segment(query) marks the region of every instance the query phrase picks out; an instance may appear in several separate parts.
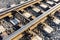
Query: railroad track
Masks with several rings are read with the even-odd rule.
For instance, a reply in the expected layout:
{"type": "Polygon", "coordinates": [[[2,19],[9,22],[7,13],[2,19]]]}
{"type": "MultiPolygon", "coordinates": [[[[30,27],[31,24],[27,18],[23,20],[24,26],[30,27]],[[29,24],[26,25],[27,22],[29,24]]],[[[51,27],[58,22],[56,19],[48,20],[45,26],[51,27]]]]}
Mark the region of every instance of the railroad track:
{"type": "Polygon", "coordinates": [[[30,2],[29,2],[22,5],[19,5],[13,8],[9,9],[8,8],[8,12],[7,10],[3,12],[1,12],[0,17],[0,24],[2,28],[1,30],[4,30],[0,32],[1,34],[1,39],[3,36],[3,40],[36,40],[34,39],[39,40],[50,40],[57,39],[58,38],[59,40],[58,35],[56,38],[52,36],[57,36],[53,34],[59,30],[60,29],[58,29],[60,25],[59,26],[60,22],[60,13],[59,15],[60,11],[60,2],[59,4],[60,1],[53,1],[55,0],[51,1],[47,0],[48,1],[35,0],[30,2]]]}

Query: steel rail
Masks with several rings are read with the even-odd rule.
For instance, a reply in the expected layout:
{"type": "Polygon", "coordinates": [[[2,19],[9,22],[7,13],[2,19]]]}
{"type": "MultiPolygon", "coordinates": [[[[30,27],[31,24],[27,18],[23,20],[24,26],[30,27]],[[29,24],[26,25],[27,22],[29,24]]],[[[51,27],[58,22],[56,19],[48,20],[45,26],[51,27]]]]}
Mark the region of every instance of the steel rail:
{"type": "Polygon", "coordinates": [[[57,4],[53,7],[47,11],[45,12],[41,15],[36,18],[24,26],[21,27],[21,28],[10,35],[9,34],[9,38],[8,36],[5,40],[11,40],[15,37],[17,37],[17,35],[21,34],[23,32],[33,25],[34,24],[38,22],[40,20],[48,15],[57,9],[60,9],[60,3],[57,4]]]}
{"type": "Polygon", "coordinates": [[[9,8],[1,12],[0,11],[0,16],[4,14],[8,13],[13,10],[20,8],[23,6],[36,2],[36,0],[32,0],[34,1],[29,1],[25,3],[21,4],[19,4],[14,7],[9,8]]]}

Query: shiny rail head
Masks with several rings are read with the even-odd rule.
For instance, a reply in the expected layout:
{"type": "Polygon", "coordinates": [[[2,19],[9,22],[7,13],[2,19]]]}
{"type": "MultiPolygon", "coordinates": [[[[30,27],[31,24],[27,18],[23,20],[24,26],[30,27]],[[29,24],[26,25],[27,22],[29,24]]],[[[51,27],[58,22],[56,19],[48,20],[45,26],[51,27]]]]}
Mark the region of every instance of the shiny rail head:
{"type": "MultiPolygon", "coordinates": [[[[25,3],[22,4],[17,4],[16,6],[10,8],[4,8],[4,10],[0,12],[1,14],[0,15],[10,12],[10,11],[14,10],[24,5],[29,3],[29,2],[33,2],[38,0],[33,0],[33,1],[26,1],[25,3]]],[[[39,0],[38,1],[39,1],[39,0]]],[[[1,9],[2,10],[2,9],[1,9]]]]}
{"type": "MultiPolygon", "coordinates": [[[[37,27],[37,25],[40,23],[40,19],[42,23],[46,18],[45,18],[47,15],[50,15],[50,14],[53,15],[55,12],[60,9],[60,4],[59,3],[52,7],[50,7],[49,4],[48,5],[50,9],[46,11],[43,11],[44,9],[40,8],[43,7],[44,5],[42,5],[40,4],[40,1],[32,1],[32,2],[29,2],[25,4],[25,5],[19,6],[17,8],[14,8],[15,10],[12,11],[12,10],[8,11],[8,13],[6,12],[7,14],[4,15],[3,16],[1,15],[0,18],[2,19],[0,21],[1,22],[1,25],[3,25],[1,26],[4,29],[2,26],[4,26],[6,28],[6,31],[3,30],[3,31],[0,32],[3,32],[4,31],[3,35],[4,35],[4,33],[8,33],[6,35],[10,36],[7,39],[9,38],[9,39],[14,39],[15,38],[15,36],[19,35],[20,33],[23,33],[24,31],[28,30],[28,28],[30,28],[29,30],[31,30],[34,29],[34,27],[37,27]],[[36,6],[33,4],[38,3],[39,5],[36,6]],[[34,27],[33,28],[30,28],[32,26],[34,25],[34,27]],[[3,18],[1,18],[1,16],[2,16],[3,18]],[[44,20],[42,20],[44,18],[44,20]],[[20,8],[20,7],[22,7],[20,8]],[[12,31],[12,30],[14,30],[12,31]],[[41,13],[41,14],[40,13],[41,13]],[[13,38],[12,38],[13,37],[13,38]]],[[[47,31],[48,33],[51,33],[53,31],[53,28],[49,27],[47,24],[43,23],[43,24],[48,26],[43,28],[44,30],[47,31]],[[50,32],[49,31],[47,31],[48,28],[50,28],[49,30],[50,30],[50,32]]],[[[56,21],[54,21],[56,23],[56,21]]],[[[47,5],[45,4],[45,5],[47,5]]],[[[4,12],[4,13],[6,13],[4,12]]],[[[36,34],[34,33],[34,34],[36,34]]],[[[45,7],[44,8],[45,8],[45,7]]],[[[59,21],[59,20],[58,21],[59,21]]],[[[33,32],[32,33],[33,33],[33,32]]]]}
{"type": "MultiPolygon", "coordinates": [[[[60,3],[59,3],[47,11],[48,11],[44,12],[44,14],[41,15],[35,19],[30,22],[27,25],[24,26],[22,26],[22,28],[13,33],[13,35],[12,34],[5,40],[12,39],[12,37],[15,37],[32,26],[30,26],[38,22],[40,20],[48,15],[52,13],[55,12],[60,9],[60,3]],[[56,10],[56,9],[58,9],[56,10]],[[18,32],[16,33],[16,32],[18,32]],[[38,19],[38,20],[37,20],[38,19]]],[[[14,38],[13,38],[14,39],[14,38]]]]}

